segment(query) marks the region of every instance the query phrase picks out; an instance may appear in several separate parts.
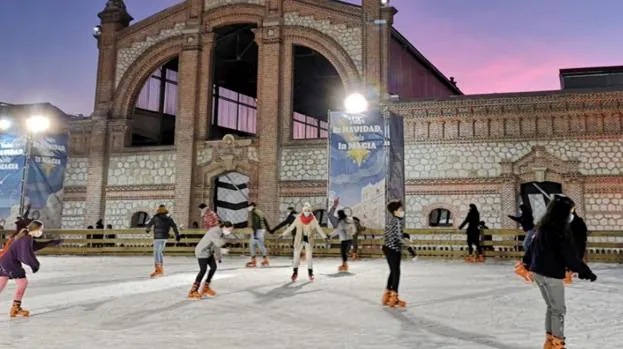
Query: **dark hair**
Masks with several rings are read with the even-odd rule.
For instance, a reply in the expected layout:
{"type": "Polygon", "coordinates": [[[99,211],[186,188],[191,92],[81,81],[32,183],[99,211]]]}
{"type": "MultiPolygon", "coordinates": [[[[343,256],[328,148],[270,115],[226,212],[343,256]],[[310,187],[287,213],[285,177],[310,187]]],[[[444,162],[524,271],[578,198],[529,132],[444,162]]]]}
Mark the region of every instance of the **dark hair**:
{"type": "Polygon", "coordinates": [[[287,209],[287,210],[294,211],[295,211],[295,207],[291,206],[290,205],[287,209]]]}
{"type": "Polygon", "coordinates": [[[207,207],[208,206],[204,203],[201,203],[198,207],[198,208],[203,209],[207,207]]]}
{"type": "Polygon", "coordinates": [[[344,210],[339,210],[337,211],[338,219],[341,220],[345,220],[347,218],[346,214],[344,210]]]}
{"type": "Polygon", "coordinates": [[[395,212],[399,209],[403,207],[402,203],[398,200],[399,201],[393,201],[389,203],[388,202],[387,208],[389,212],[393,214],[395,212]]]}
{"type": "Polygon", "coordinates": [[[538,223],[537,226],[540,232],[556,233],[562,236],[571,236],[568,227],[568,218],[575,204],[573,200],[563,195],[555,195],[548,205],[545,214],[538,223]]]}
{"type": "Polygon", "coordinates": [[[221,228],[228,228],[233,227],[233,224],[229,221],[223,221],[225,222],[221,222],[220,225],[221,228]]]}

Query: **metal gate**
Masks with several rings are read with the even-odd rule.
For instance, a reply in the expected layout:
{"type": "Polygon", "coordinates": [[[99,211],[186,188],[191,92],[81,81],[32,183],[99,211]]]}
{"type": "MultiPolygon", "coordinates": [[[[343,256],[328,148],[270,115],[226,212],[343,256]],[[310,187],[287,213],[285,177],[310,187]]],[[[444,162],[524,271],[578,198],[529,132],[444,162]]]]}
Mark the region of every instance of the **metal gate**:
{"type": "Polygon", "coordinates": [[[249,191],[248,187],[249,181],[249,177],[236,172],[230,172],[217,177],[215,183],[215,193],[214,197],[216,212],[222,221],[229,221],[233,223],[236,228],[246,227],[249,215],[247,207],[249,203],[248,201],[249,191]]]}

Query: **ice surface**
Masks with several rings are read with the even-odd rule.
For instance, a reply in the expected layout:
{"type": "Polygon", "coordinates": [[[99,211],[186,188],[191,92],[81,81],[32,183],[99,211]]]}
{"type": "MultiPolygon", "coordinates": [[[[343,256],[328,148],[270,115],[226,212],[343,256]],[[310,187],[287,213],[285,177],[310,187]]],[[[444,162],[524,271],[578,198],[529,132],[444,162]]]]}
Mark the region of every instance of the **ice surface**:
{"type": "MultiPolygon", "coordinates": [[[[367,260],[351,263],[352,274],[337,275],[338,259],[315,260],[316,281],[308,283],[304,264],[297,283],[290,283],[290,259],[273,259],[271,268],[248,269],[243,267],[246,260],[241,257],[227,257],[212,282],[218,297],[201,301],[191,301],[184,299],[198,269],[195,259],[182,257],[164,257],[167,276],[154,280],[147,278],[152,269],[152,259],[147,257],[41,257],[41,272],[30,276],[31,283],[24,299],[24,307],[32,311],[32,317],[25,319],[9,319],[7,313],[15,288],[12,281],[0,296],[0,348],[150,348],[462,348],[490,348],[513,349],[542,347],[545,306],[535,285],[527,285],[512,274],[512,264],[467,265],[459,262],[428,261],[402,262],[401,296],[409,303],[406,311],[384,309],[379,303],[388,272],[384,260],[367,260]]],[[[600,279],[594,283],[576,281],[567,290],[567,310],[566,326],[569,348],[608,348],[623,347],[623,268],[615,265],[592,265],[600,279]]]]}

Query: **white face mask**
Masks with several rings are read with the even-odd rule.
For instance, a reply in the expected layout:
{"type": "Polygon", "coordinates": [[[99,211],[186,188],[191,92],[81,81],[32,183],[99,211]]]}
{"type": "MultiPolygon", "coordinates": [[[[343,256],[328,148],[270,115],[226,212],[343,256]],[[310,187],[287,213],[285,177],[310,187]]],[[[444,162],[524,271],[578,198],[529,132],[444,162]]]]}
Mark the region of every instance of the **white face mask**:
{"type": "Polygon", "coordinates": [[[571,223],[574,219],[574,215],[572,214],[570,214],[568,219],[568,223],[571,223]]]}
{"type": "Polygon", "coordinates": [[[31,232],[31,235],[37,238],[41,237],[43,235],[43,231],[44,230],[40,229],[39,230],[31,232]]]}
{"type": "Polygon", "coordinates": [[[230,228],[224,228],[222,231],[224,235],[228,235],[232,234],[232,229],[230,228]]]}
{"type": "Polygon", "coordinates": [[[396,216],[400,218],[404,218],[405,214],[405,212],[404,211],[400,211],[396,213],[396,216]]]}
{"type": "Polygon", "coordinates": [[[308,217],[313,213],[306,211],[303,213],[305,217],[308,217]]]}
{"type": "Polygon", "coordinates": [[[248,206],[248,210],[249,212],[253,211],[254,207],[250,206],[249,208],[248,206]]]}

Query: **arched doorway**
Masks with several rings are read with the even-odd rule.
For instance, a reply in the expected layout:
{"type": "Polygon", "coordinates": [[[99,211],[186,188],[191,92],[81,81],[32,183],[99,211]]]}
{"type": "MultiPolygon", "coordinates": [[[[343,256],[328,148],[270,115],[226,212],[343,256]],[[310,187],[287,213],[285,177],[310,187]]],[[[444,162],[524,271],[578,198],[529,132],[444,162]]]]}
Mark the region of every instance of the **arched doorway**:
{"type": "Polygon", "coordinates": [[[214,206],[217,214],[222,221],[229,221],[233,223],[236,228],[241,228],[246,227],[249,215],[247,207],[249,203],[249,177],[243,174],[236,172],[228,172],[217,176],[215,180],[214,193],[214,206]]]}

